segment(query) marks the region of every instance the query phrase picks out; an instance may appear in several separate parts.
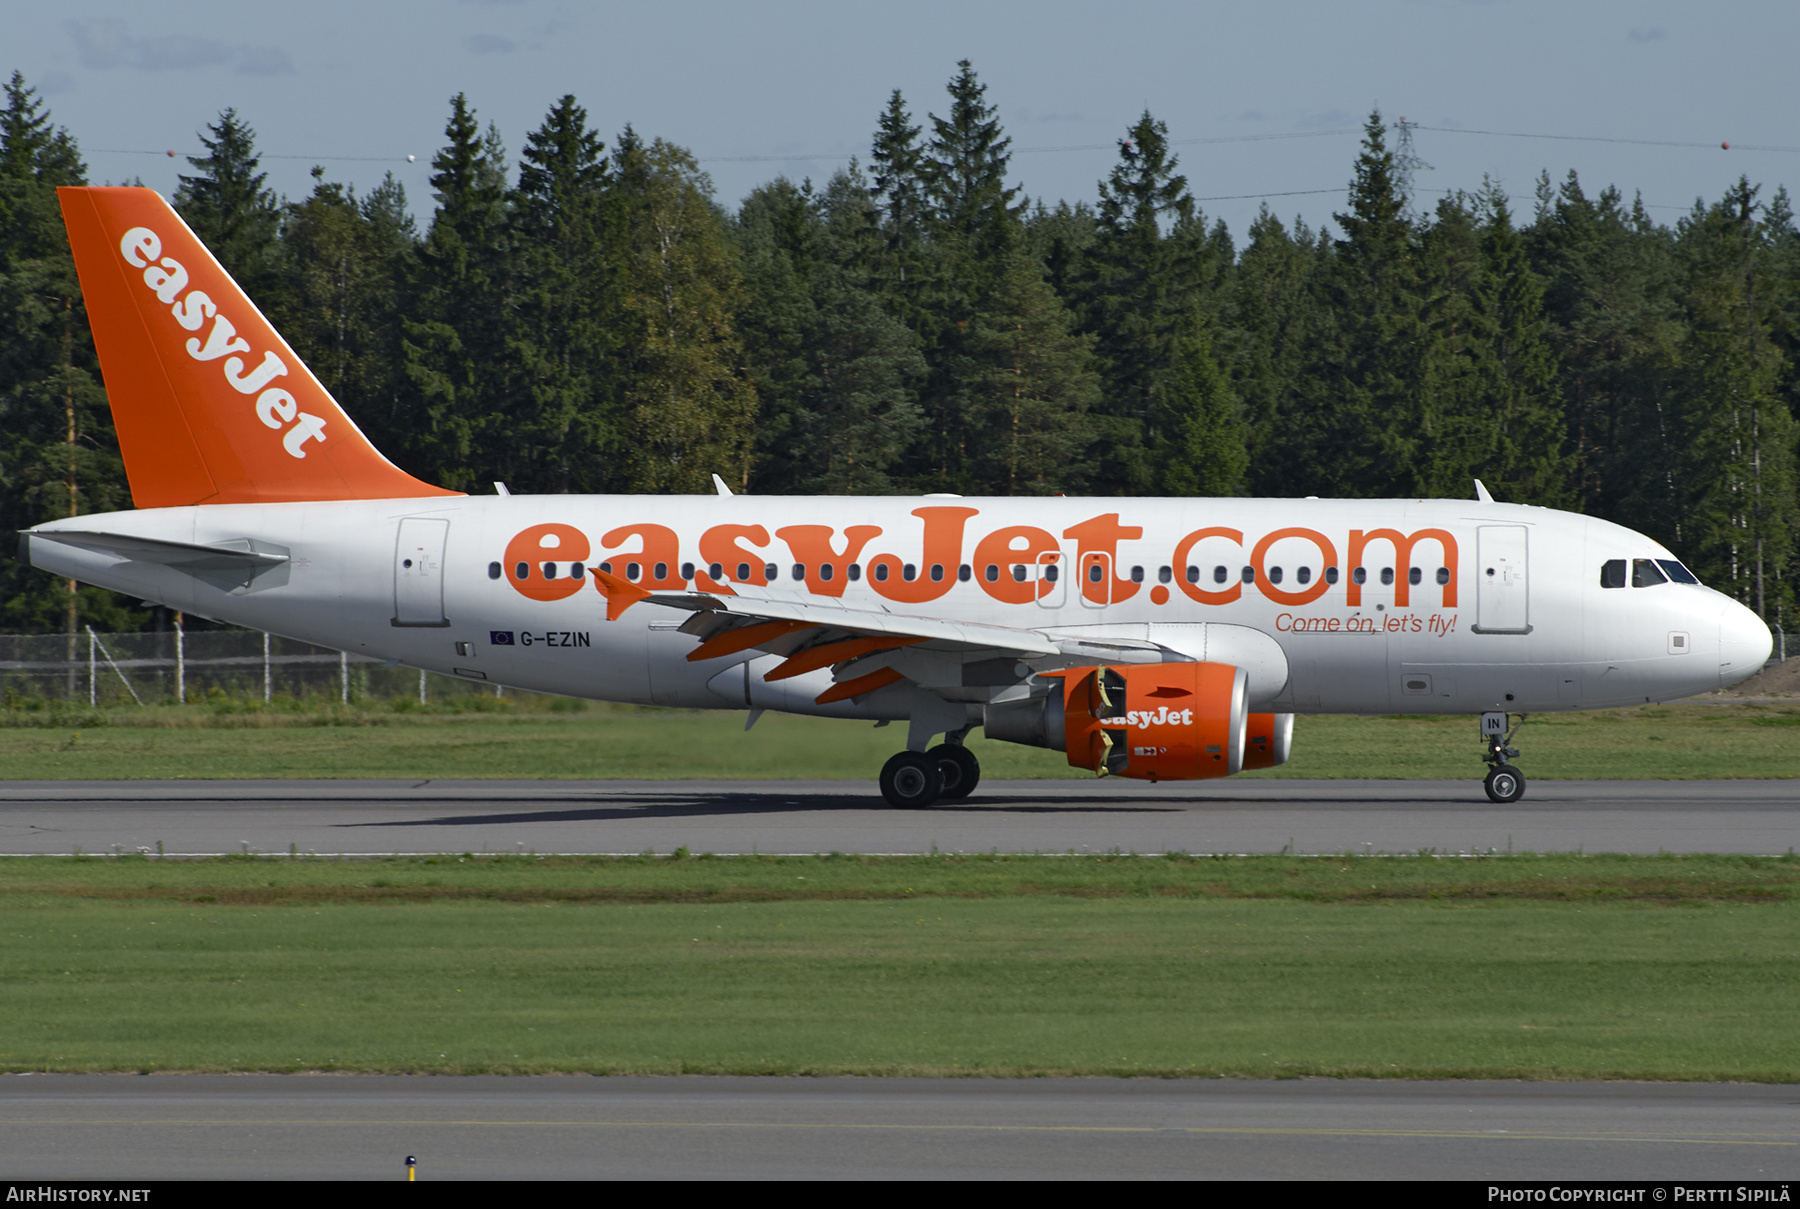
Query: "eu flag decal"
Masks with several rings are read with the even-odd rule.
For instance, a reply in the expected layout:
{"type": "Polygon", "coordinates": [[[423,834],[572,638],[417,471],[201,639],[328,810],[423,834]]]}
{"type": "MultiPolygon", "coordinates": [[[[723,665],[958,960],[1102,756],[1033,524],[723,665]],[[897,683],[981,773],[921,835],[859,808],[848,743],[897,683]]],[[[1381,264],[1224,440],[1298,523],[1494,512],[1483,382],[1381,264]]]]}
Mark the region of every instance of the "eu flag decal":
{"type": "Polygon", "coordinates": [[[490,631],[490,644],[497,646],[514,646],[514,633],[510,631],[490,631]]]}

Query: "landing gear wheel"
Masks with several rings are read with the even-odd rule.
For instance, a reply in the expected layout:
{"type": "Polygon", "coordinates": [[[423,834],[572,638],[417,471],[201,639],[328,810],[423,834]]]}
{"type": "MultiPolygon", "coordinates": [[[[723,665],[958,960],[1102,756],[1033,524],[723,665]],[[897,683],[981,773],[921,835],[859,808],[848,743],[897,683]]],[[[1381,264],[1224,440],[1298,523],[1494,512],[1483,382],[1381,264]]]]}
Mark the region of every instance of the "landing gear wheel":
{"type": "Polygon", "coordinates": [[[1485,781],[1486,795],[1495,803],[1507,804],[1518,801],[1524,796],[1526,782],[1521,772],[1516,768],[1507,764],[1498,764],[1488,774],[1485,781]]]}
{"type": "Polygon", "coordinates": [[[903,751],[889,759],[882,770],[879,783],[882,794],[890,805],[901,808],[922,808],[930,805],[942,795],[944,778],[939,759],[927,753],[903,751]]]}
{"type": "Polygon", "coordinates": [[[933,748],[925,754],[938,760],[943,778],[943,787],[940,796],[945,799],[961,799],[967,797],[980,781],[980,769],[978,760],[966,747],[945,742],[933,748]]]}

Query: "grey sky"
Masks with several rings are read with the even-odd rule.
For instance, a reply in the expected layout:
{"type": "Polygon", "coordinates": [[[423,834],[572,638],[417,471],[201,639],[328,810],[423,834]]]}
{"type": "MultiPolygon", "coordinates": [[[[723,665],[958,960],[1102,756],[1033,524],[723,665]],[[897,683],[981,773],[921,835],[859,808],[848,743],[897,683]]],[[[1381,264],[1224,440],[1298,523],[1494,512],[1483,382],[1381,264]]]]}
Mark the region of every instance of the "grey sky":
{"type": "MultiPolygon", "coordinates": [[[[1343,189],[1357,148],[1356,130],[1373,106],[1429,127],[1703,144],[1695,148],[1419,131],[1421,209],[1445,189],[1477,189],[1485,173],[1500,180],[1524,211],[1538,170],[1640,193],[1670,223],[1699,196],[1713,201],[1740,173],[1772,190],[1800,176],[1790,59],[1800,42],[1800,7],[1782,0],[1722,4],[1563,2],[1182,3],[1175,0],[860,3],[793,0],[587,4],[556,0],[394,0],[270,5],[184,0],[148,5],[117,0],[75,0],[63,6],[0,0],[0,71],[21,70],[79,141],[97,182],[134,178],[170,193],[187,161],[149,152],[197,153],[197,133],[229,105],[254,127],[272,186],[291,197],[308,191],[311,164],[366,189],[391,168],[421,213],[429,213],[429,158],[442,142],[450,95],[465,91],[482,121],[496,121],[513,155],[559,95],[574,92],[608,142],[624,124],[685,146],[702,159],[727,207],[775,175],[823,178],[852,155],[863,157],[891,89],[901,88],[918,122],[946,110],[944,87],[960,58],[970,58],[1014,142],[1014,178],[1033,198],[1091,200],[1124,131],[1147,106],[1179,143],[1178,152],[1196,197],[1268,196],[1279,215],[1327,223],[1343,189]]],[[[1203,201],[1241,242],[1258,200],[1203,201]]]]}

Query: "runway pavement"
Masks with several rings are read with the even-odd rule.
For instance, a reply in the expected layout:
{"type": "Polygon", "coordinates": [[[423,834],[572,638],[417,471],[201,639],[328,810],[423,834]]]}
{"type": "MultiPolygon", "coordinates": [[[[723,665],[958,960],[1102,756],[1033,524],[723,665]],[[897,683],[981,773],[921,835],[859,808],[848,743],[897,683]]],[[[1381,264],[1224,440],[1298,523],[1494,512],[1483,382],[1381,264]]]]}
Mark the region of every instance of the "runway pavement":
{"type": "Polygon", "coordinates": [[[489,1179],[1106,1178],[1786,1181],[1800,1176],[1800,1094],[1793,1086],[1488,1082],[978,1079],[212,1076],[0,1076],[0,1140],[8,1179],[404,1179],[404,1157],[415,1155],[420,1181],[489,1179]]]}
{"type": "Polygon", "coordinates": [[[374,855],[417,852],[666,853],[684,845],[696,853],[911,853],[943,851],[1273,853],[1554,851],[1783,853],[1800,845],[1800,781],[1538,781],[1523,801],[1502,809],[1487,802],[1477,781],[1264,780],[1157,786],[1117,781],[991,781],[962,803],[905,811],[888,808],[871,783],[838,781],[422,781],[377,780],[0,782],[0,855],[162,851],[169,855],[252,852],[374,855]]]}

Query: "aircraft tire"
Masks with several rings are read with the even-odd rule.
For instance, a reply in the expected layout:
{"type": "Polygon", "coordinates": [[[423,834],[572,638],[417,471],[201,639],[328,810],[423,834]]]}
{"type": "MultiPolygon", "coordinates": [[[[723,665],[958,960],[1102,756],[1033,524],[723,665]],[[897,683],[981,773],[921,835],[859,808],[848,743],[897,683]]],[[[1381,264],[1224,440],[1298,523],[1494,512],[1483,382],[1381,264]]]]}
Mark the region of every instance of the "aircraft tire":
{"type": "Polygon", "coordinates": [[[939,760],[944,783],[940,796],[944,799],[958,800],[967,797],[980,782],[980,769],[978,758],[964,746],[945,743],[933,748],[926,754],[939,760]]]}
{"type": "Polygon", "coordinates": [[[943,774],[938,758],[927,753],[903,751],[889,759],[882,770],[879,782],[882,794],[889,804],[898,808],[922,808],[931,805],[943,793],[943,774]]]}
{"type": "Polygon", "coordinates": [[[1518,801],[1524,796],[1526,785],[1525,779],[1518,769],[1508,764],[1502,764],[1493,768],[1488,774],[1485,781],[1485,790],[1491,801],[1501,804],[1508,804],[1518,801]]]}

